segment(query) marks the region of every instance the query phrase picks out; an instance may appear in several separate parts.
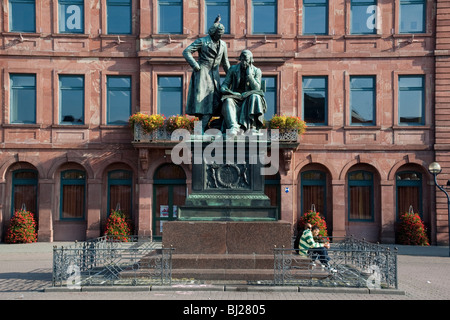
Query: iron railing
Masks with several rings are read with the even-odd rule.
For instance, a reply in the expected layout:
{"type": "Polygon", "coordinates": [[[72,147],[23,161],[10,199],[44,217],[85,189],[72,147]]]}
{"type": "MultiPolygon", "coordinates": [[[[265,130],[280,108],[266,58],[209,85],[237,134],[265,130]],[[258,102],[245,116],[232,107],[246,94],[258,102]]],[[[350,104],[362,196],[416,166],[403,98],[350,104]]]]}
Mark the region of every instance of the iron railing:
{"type": "MultiPolygon", "coordinates": [[[[146,132],[139,123],[136,123],[134,127],[134,142],[141,142],[162,141],[171,141],[171,132],[167,131],[165,128],[161,128],[149,133],[146,132]]],[[[282,142],[297,142],[299,134],[298,134],[297,130],[289,130],[285,131],[273,130],[267,129],[267,138],[271,140],[276,140],[282,142]]]]}
{"type": "MultiPolygon", "coordinates": [[[[103,237],[84,242],[78,242],[71,246],[58,248],[54,246],[53,255],[53,286],[66,286],[70,288],[78,288],[83,286],[158,285],[171,285],[173,281],[172,276],[172,256],[173,248],[164,248],[150,239],[133,236],[128,238],[126,243],[110,237],[103,237]]],[[[318,261],[314,261],[309,257],[300,256],[291,248],[274,248],[274,276],[273,281],[267,281],[268,285],[287,285],[333,287],[364,287],[374,289],[386,289],[393,288],[398,289],[397,265],[397,250],[392,250],[388,247],[349,237],[339,242],[334,241],[328,251],[331,269],[327,269],[318,261]]]]}
{"type": "Polygon", "coordinates": [[[107,236],[84,242],[78,242],[71,246],[58,248],[55,246],[53,250],[53,273],[52,282],[53,286],[64,286],[76,288],[83,286],[108,285],[150,285],[171,284],[172,276],[172,248],[163,248],[157,243],[152,242],[149,238],[145,238],[134,236],[128,237],[126,242],[117,240],[112,237],[107,236]]]}
{"type": "Polygon", "coordinates": [[[372,289],[384,289],[393,288],[398,289],[397,263],[397,250],[392,250],[388,247],[349,237],[340,242],[333,243],[328,252],[330,268],[326,268],[318,260],[314,261],[310,256],[306,257],[296,254],[293,249],[279,248],[274,248],[274,285],[296,285],[330,287],[366,287],[372,289]]]}

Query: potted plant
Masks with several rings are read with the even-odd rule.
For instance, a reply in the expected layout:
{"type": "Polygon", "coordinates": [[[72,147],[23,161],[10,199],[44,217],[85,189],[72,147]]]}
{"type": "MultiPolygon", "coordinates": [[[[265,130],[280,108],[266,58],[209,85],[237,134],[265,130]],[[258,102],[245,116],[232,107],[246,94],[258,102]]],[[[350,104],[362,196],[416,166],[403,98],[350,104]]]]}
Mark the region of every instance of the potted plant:
{"type": "Polygon", "coordinates": [[[173,115],[175,116],[170,116],[166,122],[166,130],[170,133],[178,129],[183,129],[187,130],[191,133],[193,132],[194,128],[194,123],[199,119],[195,118],[191,118],[185,115],[173,115]]]}
{"type": "Polygon", "coordinates": [[[138,112],[129,117],[129,124],[133,130],[135,130],[134,129],[136,125],[140,125],[143,130],[147,133],[151,133],[163,127],[165,123],[165,119],[164,115],[155,114],[149,115],[138,112]]]}
{"type": "Polygon", "coordinates": [[[157,136],[157,132],[165,126],[165,119],[164,115],[155,114],[149,115],[138,112],[130,117],[128,121],[134,135],[135,141],[144,140],[153,140],[157,136]]]}
{"type": "Polygon", "coordinates": [[[277,129],[281,131],[279,132],[296,131],[298,135],[299,134],[303,134],[306,130],[306,123],[298,117],[292,116],[278,115],[274,115],[271,120],[270,120],[268,125],[269,129],[277,129]]]}
{"type": "Polygon", "coordinates": [[[309,210],[308,212],[304,213],[298,222],[298,231],[302,233],[305,228],[305,223],[309,223],[313,226],[318,226],[320,231],[319,232],[319,241],[322,242],[327,242],[329,241],[326,222],[324,218],[319,214],[321,213],[314,211],[316,210],[309,210]]]}
{"type": "Polygon", "coordinates": [[[127,219],[125,215],[119,208],[115,210],[111,210],[111,213],[108,218],[106,226],[105,235],[108,236],[109,240],[116,241],[124,242],[128,242],[128,240],[131,234],[131,224],[127,219]]]}
{"type": "Polygon", "coordinates": [[[11,219],[9,227],[7,231],[6,236],[5,243],[32,243],[37,241],[36,222],[32,213],[23,208],[17,211],[11,219]]]}
{"type": "Polygon", "coordinates": [[[400,221],[397,234],[398,244],[411,245],[429,246],[429,240],[427,236],[427,231],[425,226],[422,220],[418,214],[413,212],[408,212],[400,216],[400,221]]]}
{"type": "MultiPolygon", "coordinates": [[[[278,115],[274,115],[270,121],[266,125],[268,129],[275,129],[279,130],[279,140],[290,140],[297,141],[297,137],[305,132],[307,127],[305,122],[298,117],[292,116],[278,115]]],[[[271,131],[271,135],[274,136],[272,132],[271,131]]]]}

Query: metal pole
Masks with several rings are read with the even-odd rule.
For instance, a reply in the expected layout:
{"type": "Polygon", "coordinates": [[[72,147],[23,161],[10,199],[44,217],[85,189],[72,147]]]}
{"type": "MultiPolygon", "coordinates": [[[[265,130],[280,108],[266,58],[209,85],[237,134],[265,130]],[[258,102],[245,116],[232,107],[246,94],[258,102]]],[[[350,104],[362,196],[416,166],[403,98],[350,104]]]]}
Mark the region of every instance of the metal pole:
{"type": "Polygon", "coordinates": [[[437,181],[437,174],[435,173],[433,173],[434,177],[434,181],[436,186],[445,194],[447,198],[448,214],[448,225],[449,231],[448,229],[449,247],[449,258],[450,256],[450,197],[449,195],[442,186],[439,185],[437,181]]]}
{"type": "Polygon", "coordinates": [[[449,258],[450,256],[450,198],[447,193],[448,210],[448,230],[449,244],[448,242],[449,246],[449,258]]]}

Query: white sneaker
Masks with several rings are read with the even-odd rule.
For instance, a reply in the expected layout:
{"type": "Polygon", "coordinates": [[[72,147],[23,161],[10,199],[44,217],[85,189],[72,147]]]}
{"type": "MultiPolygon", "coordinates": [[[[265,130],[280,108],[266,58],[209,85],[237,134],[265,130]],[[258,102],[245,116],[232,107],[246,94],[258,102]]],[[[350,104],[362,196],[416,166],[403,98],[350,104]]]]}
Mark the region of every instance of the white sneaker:
{"type": "Polygon", "coordinates": [[[336,269],[332,267],[328,264],[326,267],[327,270],[331,273],[337,273],[337,269],[336,269]]]}

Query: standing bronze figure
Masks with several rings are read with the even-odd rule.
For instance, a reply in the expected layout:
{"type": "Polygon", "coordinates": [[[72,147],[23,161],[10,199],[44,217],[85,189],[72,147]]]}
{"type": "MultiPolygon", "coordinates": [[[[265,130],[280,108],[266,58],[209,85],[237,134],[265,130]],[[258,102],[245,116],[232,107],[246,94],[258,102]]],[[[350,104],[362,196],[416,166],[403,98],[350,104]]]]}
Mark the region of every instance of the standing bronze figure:
{"type": "Polygon", "coordinates": [[[226,44],[221,38],[226,28],[220,22],[220,15],[209,30],[209,35],[205,37],[197,39],[183,51],[183,56],[193,69],[193,73],[190,82],[186,110],[186,114],[197,116],[202,122],[202,128],[204,133],[209,122],[213,115],[220,115],[221,101],[219,67],[221,64],[226,73],[230,67],[226,44]],[[194,52],[198,52],[198,61],[195,60],[193,56],[194,52]]]}

